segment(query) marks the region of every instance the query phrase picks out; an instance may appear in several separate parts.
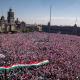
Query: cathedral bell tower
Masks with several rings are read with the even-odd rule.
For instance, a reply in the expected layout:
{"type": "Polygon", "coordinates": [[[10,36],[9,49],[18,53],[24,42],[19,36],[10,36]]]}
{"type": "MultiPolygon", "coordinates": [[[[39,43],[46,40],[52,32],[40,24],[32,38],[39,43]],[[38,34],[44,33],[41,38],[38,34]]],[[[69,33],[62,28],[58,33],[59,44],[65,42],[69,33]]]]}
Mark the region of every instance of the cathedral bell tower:
{"type": "Polygon", "coordinates": [[[1,25],[0,30],[1,32],[5,32],[6,31],[5,22],[5,17],[3,16],[1,16],[0,23],[0,27],[1,25]]]}
{"type": "Polygon", "coordinates": [[[9,9],[8,13],[7,14],[7,19],[9,26],[8,27],[8,31],[14,31],[15,30],[15,26],[14,17],[14,11],[13,13],[12,9],[9,9]]]}

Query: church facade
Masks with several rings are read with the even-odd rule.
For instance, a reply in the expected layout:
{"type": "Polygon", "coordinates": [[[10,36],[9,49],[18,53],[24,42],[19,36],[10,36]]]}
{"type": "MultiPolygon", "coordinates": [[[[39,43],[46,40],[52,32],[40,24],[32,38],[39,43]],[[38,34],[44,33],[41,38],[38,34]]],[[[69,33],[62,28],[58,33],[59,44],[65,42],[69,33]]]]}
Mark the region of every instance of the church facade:
{"type": "Polygon", "coordinates": [[[0,19],[0,30],[1,34],[3,31],[3,33],[8,32],[26,32],[37,31],[41,31],[41,26],[33,25],[29,24],[28,26],[24,21],[20,22],[17,17],[16,21],[15,18],[14,13],[12,9],[8,9],[10,10],[7,12],[7,19],[4,19],[6,18],[2,15],[0,19]],[[39,30],[39,28],[40,28],[40,29],[39,30]]]}
{"type": "Polygon", "coordinates": [[[8,13],[7,14],[7,18],[6,20],[4,16],[1,16],[0,23],[0,32],[6,32],[15,31],[16,29],[16,24],[14,18],[14,11],[13,13],[12,9],[9,9],[8,13]]]}

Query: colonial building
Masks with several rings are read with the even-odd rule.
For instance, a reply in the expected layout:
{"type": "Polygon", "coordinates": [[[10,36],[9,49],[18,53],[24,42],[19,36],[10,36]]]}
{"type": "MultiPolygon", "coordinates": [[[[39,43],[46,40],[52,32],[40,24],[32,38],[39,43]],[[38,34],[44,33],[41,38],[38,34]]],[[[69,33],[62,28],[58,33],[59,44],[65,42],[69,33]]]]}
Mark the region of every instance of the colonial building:
{"type": "Polygon", "coordinates": [[[12,9],[9,9],[8,13],[7,14],[7,18],[6,20],[4,16],[1,16],[0,23],[0,32],[6,32],[15,31],[16,27],[16,24],[14,18],[14,11],[13,13],[12,9]]]}
{"type": "Polygon", "coordinates": [[[7,18],[6,20],[4,16],[1,16],[0,21],[0,32],[25,32],[38,31],[42,31],[41,28],[43,26],[31,25],[32,24],[27,25],[24,21],[20,22],[17,17],[16,21],[15,18],[14,13],[12,9],[9,9],[8,13],[7,14],[7,18]]]}

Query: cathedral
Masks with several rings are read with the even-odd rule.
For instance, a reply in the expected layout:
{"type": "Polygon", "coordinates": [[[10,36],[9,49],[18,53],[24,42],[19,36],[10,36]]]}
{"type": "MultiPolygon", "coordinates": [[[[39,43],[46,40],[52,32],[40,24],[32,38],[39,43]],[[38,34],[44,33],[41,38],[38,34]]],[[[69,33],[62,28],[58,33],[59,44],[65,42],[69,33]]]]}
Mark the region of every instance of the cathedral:
{"type": "Polygon", "coordinates": [[[18,19],[18,17],[15,21],[14,13],[12,9],[10,8],[7,14],[7,19],[4,19],[6,18],[2,15],[0,19],[0,31],[1,33],[14,32],[26,32],[37,31],[41,31],[41,26],[33,25],[29,24],[28,26],[24,21],[20,22],[18,19]]]}
{"type": "Polygon", "coordinates": [[[6,20],[4,16],[1,16],[0,21],[0,32],[9,32],[17,30],[16,29],[16,23],[14,22],[16,22],[14,18],[14,11],[13,13],[12,9],[9,9],[8,13],[7,14],[7,18],[6,20]]]}

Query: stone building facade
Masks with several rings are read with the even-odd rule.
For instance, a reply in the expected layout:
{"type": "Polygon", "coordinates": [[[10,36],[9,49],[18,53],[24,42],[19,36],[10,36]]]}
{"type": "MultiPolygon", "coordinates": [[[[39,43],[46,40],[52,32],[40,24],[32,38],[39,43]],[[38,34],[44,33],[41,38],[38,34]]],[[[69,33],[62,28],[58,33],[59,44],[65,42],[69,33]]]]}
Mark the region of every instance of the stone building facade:
{"type": "Polygon", "coordinates": [[[4,16],[1,16],[0,23],[0,32],[6,32],[15,31],[16,27],[15,21],[14,18],[14,11],[13,13],[12,9],[9,9],[8,13],[7,14],[7,18],[6,20],[4,16]]]}
{"type": "Polygon", "coordinates": [[[10,10],[7,12],[7,18],[6,20],[4,16],[1,16],[0,21],[0,32],[25,32],[38,31],[40,30],[41,32],[41,26],[33,25],[29,24],[28,26],[24,21],[20,22],[17,17],[16,21],[15,18],[14,13],[12,9],[8,9],[10,10]]]}

